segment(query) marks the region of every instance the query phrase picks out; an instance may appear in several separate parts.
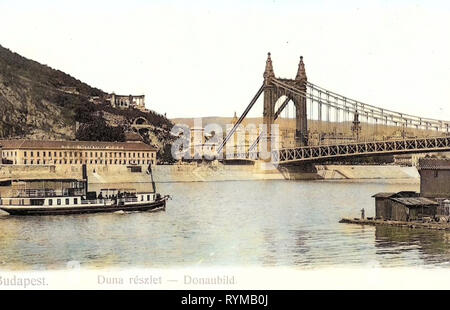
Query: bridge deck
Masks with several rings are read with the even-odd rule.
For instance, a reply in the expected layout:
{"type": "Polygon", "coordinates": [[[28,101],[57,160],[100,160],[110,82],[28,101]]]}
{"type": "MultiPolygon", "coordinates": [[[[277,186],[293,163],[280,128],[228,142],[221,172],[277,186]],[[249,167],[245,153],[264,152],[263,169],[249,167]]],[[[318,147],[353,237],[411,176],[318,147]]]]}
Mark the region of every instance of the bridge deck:
{"type": "Polygon", "coordinates": [[[274,150],[272,153],[272,162],[282,164],[301,162],[310,162],[336,159],[341,158],[362,156],[369,155],[385,155],[409,153],[439,152],[446,151],[450,151],[450,136],[440,137],[434,137],[383,141],[351,143],[319,146],[307,146],[298,148],[274,150]]]}

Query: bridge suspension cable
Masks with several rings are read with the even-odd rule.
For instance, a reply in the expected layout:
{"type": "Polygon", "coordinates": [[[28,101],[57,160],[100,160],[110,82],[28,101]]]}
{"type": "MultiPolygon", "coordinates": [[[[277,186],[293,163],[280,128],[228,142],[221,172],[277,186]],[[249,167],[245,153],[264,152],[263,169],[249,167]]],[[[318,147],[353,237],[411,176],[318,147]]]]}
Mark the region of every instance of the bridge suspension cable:
{"type": "MultiPolygon", "coordinates": [[[[276,120],[289,103],[290,99],[288,96],[278,109],[274,115],[274,120],[276,120]]],[[[259,142],[261,138],[262,134],[261,132],[256,139],[250,147],[248,152],[252,152],[259,142]]]]}
{"type": "Polygon", "coordinates": [[[450,123],[449,121],[444,121],[431,118],[427,118],[394,111],[382,108],[355,100],[326,89],[310,82],[306,82],[307,87],[311,88],[311,92],[326,93],[334,97],[339,105],[351,105],[354,109],[358,108],[361,113],[370,113],[374,118],[378,117],[385,120],[386,124],[389,117],[392,121],[396,121],[407,124],[409,123],[410,127],[423,128],[425,127],[425,130],[429,130],[432,127],[439,130],[448,132],[448,128],[450,123]]]}
{"type": "Polygon", "coordinates": [[[262,85],[253,98],[243,113],[226,137],[222,142],[217,149],[217,153],[220,153],[225,145],[228,141],[233,135],[239,126],[247,115],[262,93],[264,89],[264,84],[262,84],[262,85]]]}
{"type": "MultiPolygon", "coordinates": [[[[317,88],[311,88],[310,94],[296,87],[283,82],[277,79],[272,79],[273,84],[290,92],[301,97],[312,100],[322,105],[326,105],[326,121],[330,122],[330,108],[339,109],[346,108],[348,112],[355,114],[358,113],[365,117],[370,113],[373,118],[385,119],[387,124],[389,122],[395,126],[410,124],[411,127],[416,127],[416,129],[423,129],[427,130],[434,129],[447,132],[450,122],[426,118],[419,117],[392,111],[365,104],[345,97],[339,98],[340,95],[330,92],[325,89],[321,88],[318,95],[313,94],[313,90],[317,88]],[[321,96],[320,92],[325,92],[327,98],[325,99],[321,96]],[[331,97],[336,101],[330,101],[331,97]],[[344,103],[340,103],[341,100],[344,103]]],[[[308,82],[308,85],[315,85],[308,82]]]]}

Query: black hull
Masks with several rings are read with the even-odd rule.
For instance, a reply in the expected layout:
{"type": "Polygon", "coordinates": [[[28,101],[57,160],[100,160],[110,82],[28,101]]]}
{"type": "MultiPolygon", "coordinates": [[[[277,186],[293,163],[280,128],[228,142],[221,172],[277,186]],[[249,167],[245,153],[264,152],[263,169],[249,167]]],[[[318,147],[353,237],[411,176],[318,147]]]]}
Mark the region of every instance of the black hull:
{"type": "Polygon", "coordinates": [[[146,204],[136,205],[121,205],[95,207],[83,206],[71,208],[43,208],[35,207],[28,209],[2,209],[11,215],[28,216],[56,215],[84,214],[99,213],[108,213],[120,211],[128,212],[135,211],[160,211],[165,210],[166,202],[165,198],[162,200],[146,204]]]}

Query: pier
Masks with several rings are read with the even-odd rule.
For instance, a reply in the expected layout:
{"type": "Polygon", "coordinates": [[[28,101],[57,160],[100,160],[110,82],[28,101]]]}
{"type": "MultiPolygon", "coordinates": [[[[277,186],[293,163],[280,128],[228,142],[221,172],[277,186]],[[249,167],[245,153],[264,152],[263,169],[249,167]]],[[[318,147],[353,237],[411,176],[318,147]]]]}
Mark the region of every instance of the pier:
{"type": "Polygon", "coordinates": [[[445,223],[433,222],[416,222],[402,221],[382,220],[368,219],[348,218],[344,218],[339,221],[339,223],[369,225],[375,226],[378,225],[392,226],[408,228],[413,228],[411,229],[417,228],[439,230],[450,230],[450,223],[444,222],[445,223]]]}

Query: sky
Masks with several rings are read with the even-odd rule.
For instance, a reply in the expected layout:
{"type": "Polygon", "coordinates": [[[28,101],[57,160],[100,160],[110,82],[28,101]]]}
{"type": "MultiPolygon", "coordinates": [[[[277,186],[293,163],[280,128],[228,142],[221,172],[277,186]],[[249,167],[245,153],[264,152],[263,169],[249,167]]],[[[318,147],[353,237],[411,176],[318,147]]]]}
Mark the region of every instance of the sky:
{"type": "MultiPolygon", "coordinates": [[[[64,1],[58,0],[22,1],[0,0],[0,44],[22,55],[61,70],[103,91],[124,94],[146,94],[146,106],[171,118],[181,117],[228,116],[242,113],[262,83],[267,52],[271,52],[276,77],[295,78],[300,55],[304,56],[308,81],[351,98],[392,110],[432,118],[450,120],[450,3],[443,1],[260,1],[147,1],[139,0],[117,1],[64,1]]],[[[260,99],[248,116],[262,116],[262,101],[260,99]]]]}

